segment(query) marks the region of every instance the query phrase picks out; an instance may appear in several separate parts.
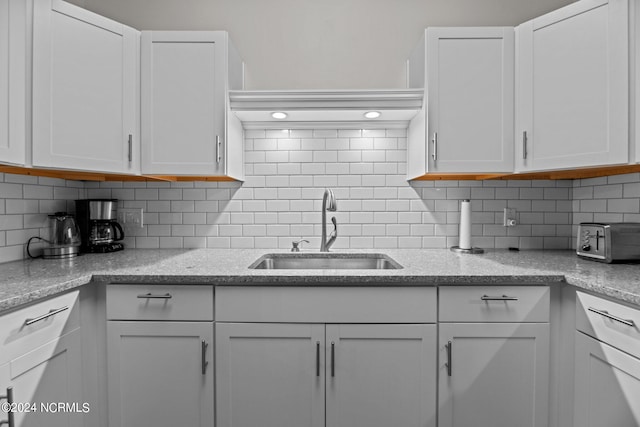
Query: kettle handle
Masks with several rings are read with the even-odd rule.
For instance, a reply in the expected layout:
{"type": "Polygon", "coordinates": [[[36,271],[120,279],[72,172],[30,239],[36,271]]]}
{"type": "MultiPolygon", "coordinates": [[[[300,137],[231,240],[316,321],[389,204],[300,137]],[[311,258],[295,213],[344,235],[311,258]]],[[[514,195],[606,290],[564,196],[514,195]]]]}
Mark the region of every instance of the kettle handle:
{"type": "Polygon", "coordinates": [[[123,229],[119,223],[115,222],[111,223],[114,227],[115,232],[114,241],[119,241],[124,239],[125,235],[123,229]],[[118,235],[119,233],[119,237],[118,235]]]}

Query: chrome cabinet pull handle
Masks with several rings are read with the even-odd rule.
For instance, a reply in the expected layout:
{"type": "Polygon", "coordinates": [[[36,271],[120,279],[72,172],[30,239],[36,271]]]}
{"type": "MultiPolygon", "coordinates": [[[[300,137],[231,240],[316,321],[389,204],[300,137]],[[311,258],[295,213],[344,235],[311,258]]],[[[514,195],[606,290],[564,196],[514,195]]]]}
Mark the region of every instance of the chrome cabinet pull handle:
{"type": "Polygon", "coordinates": [[[616,321],[630,327],[635,327],[635,323],[633,320],[629,319],[624,319],[608,313],[608,311],[596,309],[589,306],[588,311],[589,311],[593,312],[609,319],[616,321]]]}
{"type": "Polygon", "coordinates": [[[334,377],[335,377],[335,342],[331,342],[331,376],[334,377]]]}
{"type": "Polygon", "coordinates": [[[523,145],[523,159],[527,159],[527,132],[525,131],[523,131],[523,135],[522,139],[523,145]]]}
{"type": "Polygon", "coordinates": [[[452,376],[452,343],[453,342],[449,341],[448,342],[445,346],[447,353],[447,362],[445,365],[447,368],[447,372],[448,376],[452,376]]]}
{"type": "Polygon", "coordinates": [[[14,411],[12,410],[13,408],[11,407],[14,402],[13,391],[13,387],[7,387],[5,396],[0,396],[0,399],[6,399],[10,410],[7,411],[7,420],[0,420],[0,426],[5,425],[9,427],[15,427],[14,411]]]}
{"type": "Polygon", "coordinates": [[[206,375],[206,373],[207,367],[209,363],[206,359],[206,350],[208,346],[208,344],[205,340],[201,340],[201,350],[202,370],[202,375],[206,375]]]}
{"type": "Polygon", "coordinates": [[[487,301],[518,301],[518,297],[511,297],[506,295],[498,296],[493,296],[483,295],[480,300],[487,301]]]}
{"type": "Polygon", "coordinates": [[[172,299],[172,294],[168,293],[161,295],[157,295],[149,293],[146,294],[138,295],[137,298],[142,299],[172,299]]]}
{"type": "Polygon", "coordinates": [[[318,340],[316,343],[316,376],[319,377],[320,377],[320,343],[318,340]]]}
{"type": "Polygon", "coordinates": [[[218,163],[218,165],[221,161],[221,156],[220,152],[221,142],[219,135],[216,135],[216,163],[218,163]]]}
{"type": "Polygon", "coordinates": [[[437,132],[434,132],[433,139],[432,137],[433,147],[433,151],[432,155],[433,161],[436,161],[437,159],[437,155],[438,139],[437,132]]]}
{"type": "Polygon", "coordinates": [[[128,161],[131,162],[132,162],[132,149],[133,151],[132,143],[133,145],[132,138],[132,134],[129,134],[128,139],[128,161]]]}
{"type": "Polygon", "coordinates": [[[29,318],[25,320],[25,325],[29,326],[33,324],[46,319],[66,310],[70,309],[68,308],[70,307],[66,306],[58,309],[53,309],[51,310],[47,313],[42,315],[35,318],[29,318]]]}

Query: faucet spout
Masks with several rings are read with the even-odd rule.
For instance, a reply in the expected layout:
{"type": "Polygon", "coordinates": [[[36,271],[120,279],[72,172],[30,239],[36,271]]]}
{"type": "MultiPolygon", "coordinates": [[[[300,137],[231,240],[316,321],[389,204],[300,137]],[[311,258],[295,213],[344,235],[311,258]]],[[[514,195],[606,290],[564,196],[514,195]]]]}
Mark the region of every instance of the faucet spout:
{"type": "Polygon", "coordinates": [[[334,243],[337,236],[337,222],[334,216],[332,219],[334,229],[329,240],[327,242],[327,236],[326,211],[337,211],[337,202],[334,194],[331,189],[325,189],[322,202],[322,231],[320,252],[328,252],[333,243],[334,243]]]}

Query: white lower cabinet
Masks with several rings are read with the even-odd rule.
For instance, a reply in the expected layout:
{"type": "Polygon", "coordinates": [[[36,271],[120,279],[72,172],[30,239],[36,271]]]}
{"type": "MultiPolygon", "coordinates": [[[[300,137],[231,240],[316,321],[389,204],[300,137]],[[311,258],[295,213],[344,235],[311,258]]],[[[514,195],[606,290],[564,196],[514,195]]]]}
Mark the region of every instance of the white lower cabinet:
{"type": "Polygon", "coordinates": [[[454,323],[440,324],[439,401],[439,427],[482,427],[505,426],[540,427],[548,425],[549,343],[549,324],[525,324],[454,323]]]}
{"type": "MultiPolygon", "coordinates": [[[[16,405],[14,415],[14,424],[8,427],[84,427],[83,414],[91,411],[90,403],[83,401],[82,387],[80,329],[76,330],[20,356],[0,367],[0,394],[5,395],[8,388],[13,387],[13,400],[16,405]]],[[[6,420],[8,415],[3,410],[0,414],[0,422],[6,420]]]]}
{"type": "Polygon", "coordinates": [[[577,292],[576,297],[575,376],[575,392],[574,427],[640,427],[640,309],[581,292],[577,292]]]}
{"type": "Polygon", "coordinates": [[[576,351],[575,368],[576,372],[575,387],[575,399],[574,426],[578,427],[635,427],[640,426],[640,359],[594,339],[580,332],[576,332],[576,351]]]}
{"type": "Polygon", "coordinates": [[[431,402],[435,402],[435,370],[436,356],[434,350],[436,339],[436,326],[424,324],[406,325],[364,325],[339,324],[326,326],[325,357],[326,363],[326,425],[332,427],[376,427],[393,426],[416,427],[435,426],[435,409],[431,402]]]}
{"type": "Polygon", "coordinates": [[[550,293],[548,286],[446,286],[439,289],[439,361],[438,365],[439,381],[439,427],[544,427],[549,425],[549,385],[550,331],[549,323],[550,293]]]}
{"type": "Polygon", "coordinates": [[[175,426],[212,427],[214,422],[213,361],[213,324],[209,322],[145,322],[109,321],[107,327],[109,427],[171,427],[175,426]]]}
{"type": "Polygon", "coordinates": [[[106,286],[108,409],[109,427],[172,427],[176,426],[209,427],[214,426],[214,367],[213,286],[119,284],[106,286]]]}
{"type": "Polygon", "coordinates": [[[225,286],[216,288],[216,393],[217,427],[436,427],[436,335],[437,291],[435,287],[374,286],[370,287],[225,286]]]}
{"type": "Polygon", "coordinates": [[[217,405],[217,427],[325,427],[380,427],[397,426],[416,427],[435,426],[435,356],[436,326],[426,324],[293,324],[254,323],[217,323],[216,328],[217,405]]]}
{"type": "MultiPolygon", "coordinates": [[[[91,410],[91,402],[83,401],[82,384],[82,353],[79,314],[78,292],[74,291],[11,312],[0,317],[0,390],[0,395],[5,396],[9,387],[13,390],[14,413],[15,421],[10,427],[82,427],[84,423],[84,413],[91,410]]],[[[0,410],[0,422],[7,420],[8,414],[3,410],[0,410]]]]}
{"type": "Polygon", "coordinates": [[[217,426],[306,427],[323,427],[325,423],[324,401],[325,389],[324,325],[312,324],[275,324],[235,323],[225,324],[217,323],[216,328],[216,340],[217,426]]]}

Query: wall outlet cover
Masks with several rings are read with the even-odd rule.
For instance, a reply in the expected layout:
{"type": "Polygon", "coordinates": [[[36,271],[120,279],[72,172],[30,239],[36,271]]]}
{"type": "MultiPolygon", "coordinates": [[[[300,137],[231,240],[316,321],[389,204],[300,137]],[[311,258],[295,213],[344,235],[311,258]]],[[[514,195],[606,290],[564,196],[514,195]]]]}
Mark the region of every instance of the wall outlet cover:
{"type": "Polygon", "coordinates": [[[118,221],[127,227],[144,228],[143,219],[143,208],[120,208],[118,211],[118,221]]]}

